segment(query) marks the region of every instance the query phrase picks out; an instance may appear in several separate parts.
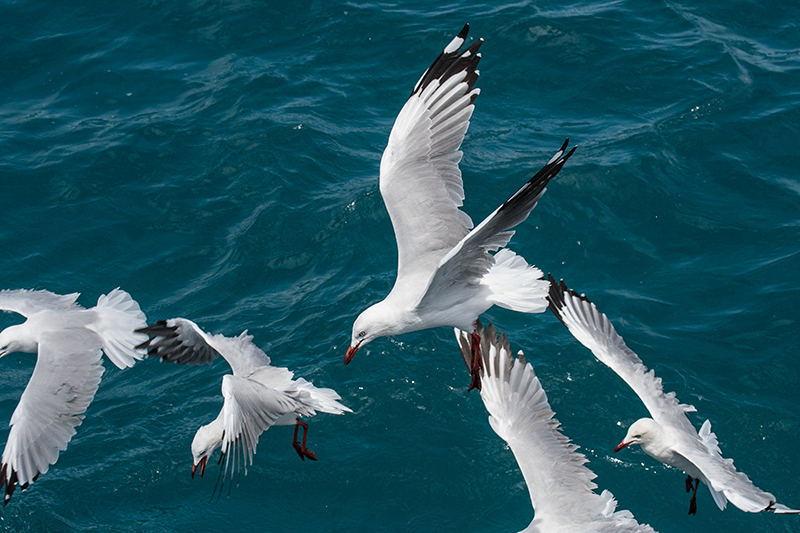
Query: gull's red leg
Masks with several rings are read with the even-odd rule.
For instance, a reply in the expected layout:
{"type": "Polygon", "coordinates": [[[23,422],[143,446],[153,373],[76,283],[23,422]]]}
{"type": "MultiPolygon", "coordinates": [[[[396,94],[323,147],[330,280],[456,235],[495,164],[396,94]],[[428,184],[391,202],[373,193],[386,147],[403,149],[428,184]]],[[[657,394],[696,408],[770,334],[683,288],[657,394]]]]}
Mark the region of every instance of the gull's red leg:
{"type": "Polygon", "coordinates": [[[306,445],[306,441],[308,429],[307,423],[301,421],[298,416],[296,422],[292,444],[295,450],[303,461],[307,458],[316,461],[317,459],[314,452],[309,450],[306,445]],[[302,444],[297,440],[298,430],[302,426],[304,430],[302,444]]]}
{"type": "Polygon", "coordinates": [[[688,514],[695,515],[697,510],[696,503],[696,494],[700,481],[698,477],[693,481],[695,482],[692,488],[691,477],[687,478],[687,493],[691,487],[692,492],[692,496],[690,502],[690,506],[688,514]]]}
{"type": "Polygon", "coordinates": [[[480,373],[482,369],[482,361],[480,351],[480,337],[476,332],[472,332],[470,337],[471,343],[472,369],[471,367],[471,381],[468,392],[475,388],[481,391],[481,384],[480,373]]]}

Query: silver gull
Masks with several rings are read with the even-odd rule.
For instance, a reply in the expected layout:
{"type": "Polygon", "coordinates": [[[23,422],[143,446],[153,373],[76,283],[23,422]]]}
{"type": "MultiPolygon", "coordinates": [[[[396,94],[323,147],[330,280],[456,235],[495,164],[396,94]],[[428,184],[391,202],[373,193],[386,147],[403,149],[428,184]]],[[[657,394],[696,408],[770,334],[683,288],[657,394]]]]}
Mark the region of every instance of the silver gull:
{"type": "Polygon", "coordinates": [[[351,410],[339,402],[340,396],[332,389],[318,388],[302,378],[294,379],[294,373],[286,368],[271,366],[269,356],[252,342],[253,338],[245,332],[235,337],[227,337],[220,334],[211,335],[203,331],[192,320],[174,317],[137,330],[151,337],[138,347],[148,349],[148,355],[159,358],[163,361],[192,365],[209,364],[219,356],[223,357],[231,367],[233,374],[225,375],[222,380],[223,407],[215,420],[197,430],[191,446],[193,457],[192,478],[199,467],[202,478],[209,456],[218,448],[222,448],[220,462],[224,456],[223,479],[229,470],[231,474],[243,468],[245,474],[252,463],[260,434],[273,425],[296,425],[292,444],[301,459],[317,460],[315,454],[306,447],[308,425],[298,417],[315,415],[316,410],[337,415],[351,410]],[[297,439],[299,426],[304,428],[302,444],[297,439]]]}
{"type": "Polygon", "coordinates": [[[596,358],[618,374],[640,398],[652,417],[639,419],[631,425],[624,440],[614,449],[615,453],[632,444],[639,444],[646,453],[658,461],[680,469],[688,475],[685,486],[687,492],[692,492],[689,513],[696,514],[696,492],[700,481],[707,485],[715,502],[722,511],[728,501],[745,512],[800,513],[777,502],[775,496],[756,487],[747,475],[736,470],[731,459],[722,457],[716,436],[711,430],[711,423],[706,419],[698,433],[685,414],[695,411],[695,407],[679,403],[674,392],[664,393],[661,380],[645,367],[640,358],[628,348],[607,317],[584,295],[579,295],[562,281],[558,283],[550,276],[550,309],[578,340],[593,352],[596,358]]]}
{"type": "MultiPolygon", "coordinates": [[[[470,27],[466,24],[419,80],[396,120],[380,163],[380,190],[394,229],[398,252],[397,280],[386,298],[363,311],[354,322],[350,344],[344,360],[347,365],[359,349],[376,338],[442,326],[471,329],[479,315],[494,305],[525,313],[537,313],[545,311],[548,285],[541,271],[505,247],[514,233],[510,230],[526,219],[544,193],[547,183],[556,176],[575,148],[566,154],[567,141],[543,168],[509,199],[475,227],[469,216],[461,210],[464,193],[459,164],[462,156],[460,149],[479,91],[474,85],[478,76],[479,48],[484,40],[480,39],[461,51],[470,27]]],[[[471,388],[480,387],[478,367],[472,370],[471,388]]],[[[474,357],[477,366],[481,358],[474,357]]]]}
{"type": "Polygon", "coordinates": [[[27,318],[22,324],[9,326],[0,333],[0,358],[12,352],[37,353],[37,360],[30,379],[11,418],[11,427],[0,467],[0,487],[5,486],[4,504],[8,503],[17,485],[24,489],[56,462],[60,452],[65,450],[93,399],[104,371],[101,361],[102,352],[120,369],[130,367],[144,355],[134,348],[145,336],[134,333],[134,329],[146,325],[145,315],[128,293],[118,288],[99,297],[96,307],[86,309],[76,303],[79,294],[60,295],[44,290],[0,290],[0,310],[21,314],[27,318]]]}

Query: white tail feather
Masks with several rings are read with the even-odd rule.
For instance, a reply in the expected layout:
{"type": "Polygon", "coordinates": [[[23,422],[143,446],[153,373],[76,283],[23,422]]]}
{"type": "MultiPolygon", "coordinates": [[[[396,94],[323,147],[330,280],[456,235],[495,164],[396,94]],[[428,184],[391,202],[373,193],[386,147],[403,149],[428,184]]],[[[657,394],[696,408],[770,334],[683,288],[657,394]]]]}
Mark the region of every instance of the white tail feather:
{"type": "Polygon", "coordinates": [[[314,410],[334,414],[342,414],[345,412],[352,412],[352,410],[337,401],[341,399],[340,395],[333,390],[328,388],[319,388],[302,378],[298,378],[295,382],[296,389],[305,393],[299,399],[308,407],[314,410]]]}
{"type": "Polygon", "coordinates": [[[87,326],[102,337],[106,356],[120,369],[130,367],[144,356],[144,350],[136,350],[135,346],[146,340],[147,336],[133,331],[147,325],[145,315],[136,301],[126,292],[118,288],[105,295],[101,295],[94,310],[97,318],[94,323],[87,326]]]}
{"type": "Polygon", "coordinates": [[[487,274],[482,278],[481,283],[489,287],[492,292],[492,300],[495,305],[518,312],[539,313],[547,309],[548,305],[546,297],[549,289],[549,282],[543,279],[543,272],[536,267],[528,264],[523,258],[507,248],[503,248],[494,255],[495,263],[487,274]]]}

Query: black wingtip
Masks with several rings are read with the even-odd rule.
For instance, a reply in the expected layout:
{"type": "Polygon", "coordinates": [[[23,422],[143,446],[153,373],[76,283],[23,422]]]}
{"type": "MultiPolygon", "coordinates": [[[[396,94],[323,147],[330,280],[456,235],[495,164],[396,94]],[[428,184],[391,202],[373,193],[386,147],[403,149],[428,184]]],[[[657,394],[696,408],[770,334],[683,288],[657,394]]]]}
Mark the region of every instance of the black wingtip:
{"type": "Polygon", "coordinates": [[[565,325],[561,311],[566,305],[566,300],[565,295],[568,295],[572,298],[576,298],[589,304],[594,305],[588,297],[584,294],[580,294],[568,287],[562,278],[558,283],[552,275],[548,272],[548,279],[550,282],[550,287],[548,293],[548,307],[559,320],[565,325]]]}
{"type": "Polygon", "coordinates": [[[470,92],[478,78],[477,66],[481,56],[477,52],[484,40],[478,39],[463,51],[461,49],[465,42],[469,31],[469,24],[467,23],[458,34],[447,45],[419,80],[412,91],[411,96],[420,93],[435,80],[444,80],[462,71],[467,73],[465,80],[468,86],[470,92]]]}

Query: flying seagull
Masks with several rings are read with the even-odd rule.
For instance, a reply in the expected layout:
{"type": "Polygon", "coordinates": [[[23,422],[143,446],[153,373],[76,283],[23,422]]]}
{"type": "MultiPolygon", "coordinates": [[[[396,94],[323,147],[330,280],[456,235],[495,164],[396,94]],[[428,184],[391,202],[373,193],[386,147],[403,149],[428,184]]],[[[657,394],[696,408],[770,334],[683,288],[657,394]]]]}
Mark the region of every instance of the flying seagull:
{"type": "Polygon", "coordinates": [[[236,337],[227,337],[220,334],[211,335],[203,331],[193,321],[183,318],[171,318],[136,330],[149,336],[139,347],[148,350],[148,355],[159,358],[163,361],[192,365],[209,364],[221,355],[231,367],[233,373],[223,376],[222,383],[223,407],[216,419],[198,429],[191,445],[193,457],[192,478],[199,466],[201,478],[209,457],[219,446],[224,459],[223,476],[243,469],[246,475],[248,466],[252,464],[260,434],[273,425],[296,425],[292,444],[301,459],[317,460],[315,454],[306,447],[307,423],[301,421],[299,416],[312,416],[317,411],[338,414],[352,411],[337,401],[341,399],[335,390],[316,387],[302,378],[294,379],[294,373],[286,368],[270,366],[270,357],[252,342],[253,337],[244,332],[236,337]],[[299,426],[304,428],[302,445],[297,439],[299,426]]]}
{"type": "Polygon", "coordinates": [[[0,333],[0,358],[12,352],[37,353],[37,361],[30,379],[11,418],[11,428],[0,466],[0,487],[5,486],[4,504],[8,504],[17,484],[24,490],[56,462],[60,452],[65,450],[94,397],[104,371],[101,360],[102,352],[120,369],[130,367],[144,356],[135,347],[145,336],[134,333],[134,329],[146,325],[146,319],[138,304],[128,293],[118,288],[99,297],[96,307],[86,309],[76,303],[79,294],[60,295],[44,290],[0,290],[0,310],[24,315],[28,319],[21,324],[9,326],[0,333]]]}
{"type": "MultiPolygon", "coordinates": [[[[480,336],[479,355],[483,360],[481,375],[483,385],[480,395],[490,415],[489,420],[492,429],[507,442],[516,459],[525,480],[534,510],[534,519],[524,531],[528,533],[560,532],[567,533],[607,532],[628,533],[655,533],[651,526],[639,524],[628,510],[616,511],[617,503],[612,494],[605,489],[600,495],[594,492],[597,487],[593,481],[596,476],[586,465],[587,460],[561,431],[541,384],[530,363],[526,362],[521,350],[515,360],[505,333],[499,337],[491,323],[484,332],[479,321],[476,327],[480,336]]],[[[456,337],[468,367],[471,368],[472,347],[471,334],[456,329],[456,337]]]]}
{"type": "MultiPolygon", "coordinates": [[[[538,313],[546,309],[548,284],[541,271],[505,247],[513,234],[512,229],[526,219],[544,193],[547,183],[556,176],[575,148],[566,153],[568,139],[546,165],[509,199],[475,227],[468,215],[461,210],[464,193],[459,164],[462,156],[460,149],[479,91],[475,86],[482,38],[461,51],[470,26],[466,24],[418,81],[396,120],[380,163],[380,190],[394,229],[398,251],[398,267],[395,285],[386,298],[363,311],[354,322],[350,346],[345,357],[345,364],[350,362],[359,348],[377,338],[442,326],[471,330],[478,316],[494,305],[521,312],[538,313]]],[[[479,368],[481,357],[475,357],[470,388],[480,387],[479,368]]],[[[478,337],[473,336],[473,349],[477,350],[478,337]]]]}
{"type": "Polygon", "coordinates": [[[756,487],[745,474],[736,470],[731,459],[723,458],[709,421],[705,421],[698,433],[685,414],[695,411],[695,407],[679,403],[674,392],[664,393],[661,380],[645,367],[640,358],[628,348],[607,317],[584,295],[578,295],[562,281],[558,283],[549,275],[551,281],[549,296],[551,310],[576,338],[594,354],[596,358],[617,373],[639,396],[652,417],[639,419],[631,425],[623,441],[614,449],[615,453],[632,444],[639,444],[646,453],[660,462],[676,467],[687,474],[685,486],[687,492],[692,492],[689,514],[696,514],[696,492],[700,481],[707,485],[715,502],[722,511],[728,501],[745,512],[800,513],[796,510],[777,503],[773,495],[756,487]]]}

